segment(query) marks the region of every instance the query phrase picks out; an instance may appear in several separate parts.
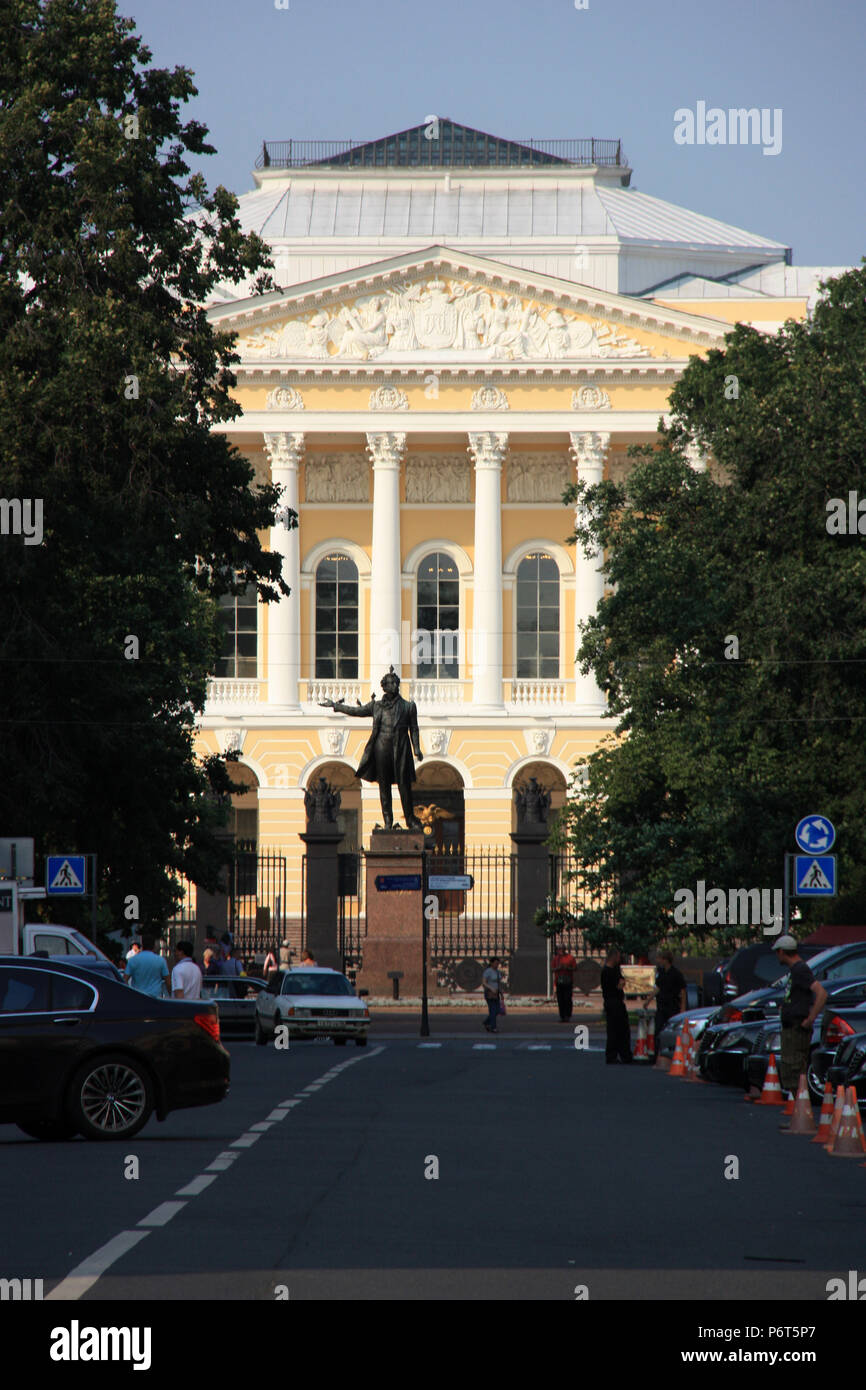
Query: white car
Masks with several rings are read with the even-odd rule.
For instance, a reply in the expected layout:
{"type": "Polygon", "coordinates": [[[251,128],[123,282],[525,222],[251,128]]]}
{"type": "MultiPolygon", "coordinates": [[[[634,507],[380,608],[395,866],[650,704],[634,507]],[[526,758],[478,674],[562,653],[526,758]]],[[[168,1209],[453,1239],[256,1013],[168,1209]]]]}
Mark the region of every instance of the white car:
{"type": "Polygon", "coordinates": [[[366,1045],[370,1018],[369,1010],[363,998],[357,996],[352,985],[346,976],[334,970],[321,967],[304,967],[283,971],[275,971],[269,977],[267,987],[258,994],[255,1006],[255,1041],[262,1046],[275,1037],[277,1028],[282,1025],[288,1026],[288,1038],[331,1037],[336,1045],[344,1045],[351,1037],[359,1047],[366,1045]]]}

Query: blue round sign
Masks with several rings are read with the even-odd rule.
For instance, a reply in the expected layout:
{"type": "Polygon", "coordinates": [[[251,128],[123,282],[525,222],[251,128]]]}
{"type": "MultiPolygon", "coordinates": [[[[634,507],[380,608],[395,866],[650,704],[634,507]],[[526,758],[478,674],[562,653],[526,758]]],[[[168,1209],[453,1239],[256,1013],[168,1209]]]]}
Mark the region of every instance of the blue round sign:
{"type": "Polygon", "coordinates": [[[834,844],[836,835],[835,828],[826,816],[818,815],[810,815],[803,818],[797,825],[795,833],[796,842],[800,849],[809,854],[818,855],[827,853],[834,844]]]}

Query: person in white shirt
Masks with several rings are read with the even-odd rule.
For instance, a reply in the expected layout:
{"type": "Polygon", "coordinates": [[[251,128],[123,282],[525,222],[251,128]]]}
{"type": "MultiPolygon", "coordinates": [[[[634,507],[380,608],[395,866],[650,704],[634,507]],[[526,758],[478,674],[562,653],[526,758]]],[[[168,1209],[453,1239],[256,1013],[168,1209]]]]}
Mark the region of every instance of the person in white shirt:
{"type": "Polygon", "coordinates": [[[193,945],[191,941],[179,941],[175,947],[176,963],[172,971],[171,981],[172,987],[172,997],[176,999],[199,999],[201,995],[202,972],[193,959],[193,945]]]}

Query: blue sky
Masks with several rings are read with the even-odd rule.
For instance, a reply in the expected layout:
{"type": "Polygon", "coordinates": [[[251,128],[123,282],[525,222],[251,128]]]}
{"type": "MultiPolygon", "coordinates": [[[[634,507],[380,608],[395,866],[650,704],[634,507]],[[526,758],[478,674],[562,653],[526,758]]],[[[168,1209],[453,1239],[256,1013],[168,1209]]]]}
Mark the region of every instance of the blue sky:
{"type": "Polygon", "coordinates": [[[263,139],[371,139],[418,124],[432,113],[508,138],[621,137],[637,189],[791,245],[795,265],[855,265],[866,252],[866,183],[863,174],[865,0],[596,0],[580,11],[573,0],[289,0],[287,10],[265,0],[119,0],[118,9],[134,19],[158,66],[187,66],[195,72],[200,96],[186,109],[207,125],[219,153],[201,163],[210,187],[222,182],[239,194],[253,187],[250,171],[263,139]],[[678,145],[674,140],[674,111],[706,107],[782,109],[781,152],[766,156],[759,145],[678,145]]]}

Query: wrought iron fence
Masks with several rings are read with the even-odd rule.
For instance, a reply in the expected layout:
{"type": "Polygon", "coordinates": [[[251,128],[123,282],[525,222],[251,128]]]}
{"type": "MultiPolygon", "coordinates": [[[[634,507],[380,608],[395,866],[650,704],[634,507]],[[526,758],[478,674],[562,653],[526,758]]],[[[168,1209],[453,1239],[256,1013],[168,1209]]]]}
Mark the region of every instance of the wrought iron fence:
{"type": "MultiPolygon", "coordinates": [[[[564,904],[566,919],[578,917],[584,912],[603,909],[604,905],[602,898],[592,893],[577,882],[575,876],[579,866],[576,858],[571,850],[552,853],[549,858],[550,873],[549,882],[549,902],[551,906],[564,904]]],[[[555,934],[556,945],[566,946],[578,957],[592,953],[585,940],[585,931],[576,925],[570,924],[555,934]]]]}
{"type": "Polygon", "coordinates": [[[265,953],[284,938],[286,929],[286,856],[278,851],[257,852],[253,842],[239,842],[229,873],[229,929],[234,935],[236,954],[246,957],[265,953]]]}
{"type": "Polygon", "coordinates": [[[506,850],[472,850],[441,855],[428,854],[427,875],[472,875],[473,887],[469,890],[437,891],[438,912],[429,922],[430,957],[433,965],[463,959],[485,960],[495,955],[505,960],[515,949],[516,857],[506,850]]]}

